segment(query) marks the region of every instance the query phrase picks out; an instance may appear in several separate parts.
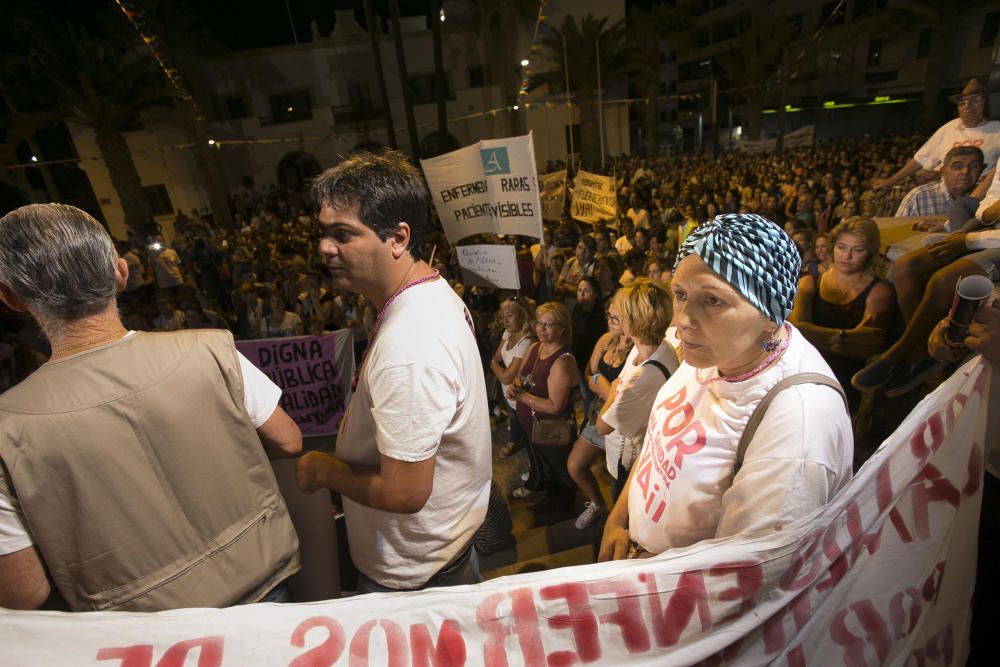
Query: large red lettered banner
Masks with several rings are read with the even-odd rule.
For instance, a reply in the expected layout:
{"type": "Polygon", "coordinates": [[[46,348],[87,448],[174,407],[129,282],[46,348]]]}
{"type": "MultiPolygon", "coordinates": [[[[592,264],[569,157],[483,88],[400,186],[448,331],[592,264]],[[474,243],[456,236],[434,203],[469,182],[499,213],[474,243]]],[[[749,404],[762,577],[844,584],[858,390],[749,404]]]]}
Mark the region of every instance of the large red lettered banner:
{"type": "Polygon", "coordinates": [[[975,563],[975,543],[982,488],[985,412],[989,372],[978,359],[971,362],[924,400],[828,507],[780,531],[705,542],[650,559],[598,564],[508,577],[473,586],[405,594],[373,595],[310,604],[249,606],[219,610],[192,609],[154,614],[104,613],[73,614],[0,612],[0,641],[3,665],[97,665],[131,667],[286,665],[298,667],[340,665],[464,665],[557,667],[578,664],[611,665],[962,665],[965,661],[975,563]]]}
{"type": "Polygon", "coordinates": [[[280,405],[299,426],[304,436],[321,436],[336,433],[350,397],[350,383],[354,372],[353,337],[351,330],[343,329],[322,335],[240,341],[236,343],[238,350],[283,390],[280,405]]]}

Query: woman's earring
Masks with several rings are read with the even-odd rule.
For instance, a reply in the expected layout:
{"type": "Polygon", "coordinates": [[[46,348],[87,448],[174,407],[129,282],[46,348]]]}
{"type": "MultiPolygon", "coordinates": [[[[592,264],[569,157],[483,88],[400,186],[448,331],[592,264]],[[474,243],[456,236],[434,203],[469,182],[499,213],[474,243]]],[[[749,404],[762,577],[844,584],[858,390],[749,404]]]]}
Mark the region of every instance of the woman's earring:
{"type": "Polygon", "coordinates": [[[761,342],[762,347],[766,352],[771,353],[778,349],[781,343],[781,342],[777,337],[777,329],[770,333],[768,338],[761,342]]]}

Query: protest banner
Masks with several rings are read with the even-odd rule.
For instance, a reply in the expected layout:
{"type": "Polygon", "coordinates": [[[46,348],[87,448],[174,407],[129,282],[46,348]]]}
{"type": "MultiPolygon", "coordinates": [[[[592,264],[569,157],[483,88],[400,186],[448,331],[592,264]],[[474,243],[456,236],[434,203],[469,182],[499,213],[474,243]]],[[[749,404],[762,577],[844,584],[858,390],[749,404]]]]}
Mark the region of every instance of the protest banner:
{"type": "Polygon", "coordinates": [[[237,349],[283,390],[280,405],[299,426],[304,436],[321,436],[336,433],[350,395],[350,382],[354,372],[353,337],[351,330],[344,329],[322,335],[285,338],[236,341],[237,349]]]}
{"type": "Polygon", "coordinates": [[[484,141],[437,157],[420,161],[437,211],[448,239],[453,244],[466,237],[483,233],[512,234],[542,238],[542,216],[532,137],[530,133],[524,136],[484,141]]]}
{"type": "Polygon", "coordinates": [[[580,170],[574,178],[574,185],[570,213],[574,219],[592,223],[602,220],[609,220],[616,225],[617,211],[617,200],[614,176],[603,176],[580,170]]]}
{"type": "MultiPolygon", "coordinates": [[[[979,510],[982,495],[985,410],[991,371],[976,357],[922,401],[830,504],[795,522],[756,533],[706,541],[644,560],[629,560],[511,576],[476,585],[398,594],[375,594],[311,604],[252,605],[223,609],[193,609],[151,614],[115,613],[0,612],[0,637],[7,665],[103,665],[127,667],[178,667],[185,664],[213,667],[228,665],[425,665],[547,666],[582,664],[619,665],[964,665],[966,656],[979,510]]],[[[669,428],[682,432],[691,417],[679,406],[669,428]]]]}
{"type": "Polygon", "coordinates": [[[539,175],[540,189],[540,200],[543,220],[559,221],[563,213],[566,195],[566,169],[548,174],[539,175]]]}
{"type": "Polygon", "coordinates": [[[458,262],[466,278],[466,283],[479,285],[518,290],[520,286],[515,247],[510,245],[469,245],[456,247],[458,262]]]}
{"type": "MultiPolygon", "coordinates": [[[[809,125],[784,134],[783,146],[785,149],[813,145],[815,132],[815,125],[809,125]]],[[[765,140],[743,140],[735,143],[736,150],[751,154],[774,153],[777,147],[777,139],[769,139],[765,140]]]]}

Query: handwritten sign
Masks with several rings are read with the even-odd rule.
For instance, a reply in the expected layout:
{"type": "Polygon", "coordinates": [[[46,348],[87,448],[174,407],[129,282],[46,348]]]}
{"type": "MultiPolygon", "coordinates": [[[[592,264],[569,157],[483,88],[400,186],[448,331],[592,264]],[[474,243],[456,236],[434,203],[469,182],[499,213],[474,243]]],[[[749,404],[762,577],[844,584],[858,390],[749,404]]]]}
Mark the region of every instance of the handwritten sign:
{"type": "Polygon", "coordinates": [[[539,175],[540,189],[540,198],[543,220],[560,221],[564,209],[566,194],[566,170],[539,175]]]}
{"type": "Polygon", "coordinates": [[[514,234],[542,238],[542,220],[532,135],[483,141],[447,154],[421,162],[434,203],[447,237],[453,244],[462,238],[482,233],[514,234]]]}
{"type": "Polygon", "coordinates": [[[967,653],[978,516],[982,493],[986,394],[991,373],[978,358],[965,365],[922,402],[830,504],[780,529],[704,542],[645,560],[620,561],[512,576],[476,585],[401,594],[376,594],[311,604],[261,605],[143,614],[103,612],[85,614],[0,611],[0,637],[6,665],[92,665],[139,667],[251,665],[485,665],[491,667],[589,664],[602,665],[964,665],[967,653]]]}
{"type": "Polygon", "coordinates": [[[469,283],[508,289],[520,289],[520,282],[517,265],[515,247],[508,245],[470,245],[456,247],[458,261],[469,283]]]}
{"type": "Polygon", "coordinates": [[[336,432],[349,398],[350,380],[354,373],[353,338],[351,330],[341,330],[323,335],[241,341],[236,342],[238,350],[283,390],[280,405],[298,425],[305,436],[329,435],[336,432]]]}
{"type": "Polygon", "coordinates": [[[580,170],[574,179],[574,186],[571,207],[571,214],[573,218],[591,223],[603,220],[616,221],[617,201],[614,177],[608,176],[603,176],[580,170]]]}

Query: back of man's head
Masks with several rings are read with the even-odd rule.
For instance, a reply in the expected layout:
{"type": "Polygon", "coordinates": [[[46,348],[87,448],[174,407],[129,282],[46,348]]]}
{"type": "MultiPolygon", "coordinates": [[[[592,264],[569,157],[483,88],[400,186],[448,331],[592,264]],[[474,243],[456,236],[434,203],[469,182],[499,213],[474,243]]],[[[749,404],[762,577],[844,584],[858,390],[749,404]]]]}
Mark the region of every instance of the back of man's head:
{"type": "Polygon", "coordinates": [[[371,229],[383,242],[397,230],[399,223],[406,222],[410,229],[409,253],[417,260],[428,230],[427,192],[422,175],[401,152],[386,149],[383,153],[357,152],[338,165],[323,172],[313,181],[312,192],[315,202],[322,207],[329,207],[335,210],[355,212],[362,223],[371,229]]]}
{"type": "Polygon", "coordinates": [[[32,204],[15,210],[0,219],[0,282],[7,286],[28,308],[36,317],[63,322],[70,322],[102,312],[115,297],[118,285],[115,269],[118,256],[111,238],[104,228],[86,212],[72,206],[60,204],[32,204]]]}

